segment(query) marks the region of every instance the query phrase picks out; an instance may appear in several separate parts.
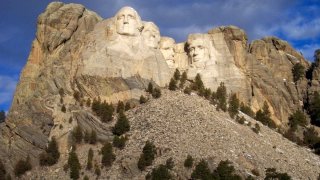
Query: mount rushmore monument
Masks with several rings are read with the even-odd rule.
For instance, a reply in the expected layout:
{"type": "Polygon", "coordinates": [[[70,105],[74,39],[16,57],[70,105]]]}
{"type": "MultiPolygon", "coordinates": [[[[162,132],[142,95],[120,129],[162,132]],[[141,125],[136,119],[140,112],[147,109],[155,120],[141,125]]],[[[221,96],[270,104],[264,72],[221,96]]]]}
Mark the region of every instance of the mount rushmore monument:
{"type": "MultiPolygon", "coordinates": [[[[161,36],[161,30],[155,23],[143,21],[136,10],[130,7],[123,7],[112,17],[104,19],[95,13],[78,4],[66,4],[59,2],[54,2],[49,4],[45,11],[38,18],[36,37],[32,43],[32,48],[25,66],[21,74],[10,110],[5,123],[0,125],[0,157],[9,157],[5,163],[12,171],[13,167],[12,162],[16,162],[22,157],[30,156],[35,159],[46,146],[49,138],[55,134],[54,127],[65,119],[79,117],[78,107],[74,105],[73,93],[77,92],[84,99],[93,99],[99,97],[103,101],[114,103],[123,100],[138,99],[141,95],[145,95],[145,89],[151,81],[155,86],[164,87],[168,85],[171,78],[176,68],[188,74],[188,80],[192,81],[196,74],[200,74],[205,86],[215,91],[221,82],[225,83],[228,93],[236,93],[239,99],[255,111],[259,110],[265,102],[269,105],[272,118],[278,125],[286,125],[290,114],[302,106],[308,92],[308,81],[304,78],[294,84],[291,71],[294,64],[300,63],[306,68],[310,67],[310,63],[288,43],[275,37],[268,37],[252,41],[249,45],[247,36],[243,29],[233,26],[223,26],[214,28],[205,33],[197,33],[188,35],[184,42],[175,42],[174,38],[161,36]],[[64,103],[69,112],[61,117],[61,89],[63,89],[64,103]]],[[[100,124],[96,124],[91,128],[96,128],[101,137],[108,136],[100,124]]],[[[66,135],[69,128],[64,128],[66,135]]]]}

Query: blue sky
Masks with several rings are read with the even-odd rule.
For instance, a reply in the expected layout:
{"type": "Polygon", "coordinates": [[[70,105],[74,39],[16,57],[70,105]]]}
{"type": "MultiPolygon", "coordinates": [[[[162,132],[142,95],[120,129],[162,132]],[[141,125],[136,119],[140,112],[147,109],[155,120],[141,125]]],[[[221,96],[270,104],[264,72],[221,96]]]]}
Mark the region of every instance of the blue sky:
{"type": "MultiPolygon", "coordinates": [[[[279,37],[287,41],[305,56],[308,60],[313,60],[313,51],[320,48],[320,0],[125,0],[65,0],[64,3],[78,3],[82,4],[89,9],[94,11],[104,18],[112,17],[117,10],[126,5],[134,7],[138,12],[143,20],[155,22],[159,27],[162,35],[170,36],[179,41],[184,41],[189,33],[201,32],[205,32],[212,28],[223,25],[235,25],[245,30],[248,36],[250,41],[256,39],[271,35],[279,37]]],[[[26,62],[31,46],[32,41],[35,37],[37,17],[46,7],[52,1],[44,0],[1,0],[0,3],[0,75],[0,109],[7,110],[9,109],[14,91],[21,71],[26,62]]]]}

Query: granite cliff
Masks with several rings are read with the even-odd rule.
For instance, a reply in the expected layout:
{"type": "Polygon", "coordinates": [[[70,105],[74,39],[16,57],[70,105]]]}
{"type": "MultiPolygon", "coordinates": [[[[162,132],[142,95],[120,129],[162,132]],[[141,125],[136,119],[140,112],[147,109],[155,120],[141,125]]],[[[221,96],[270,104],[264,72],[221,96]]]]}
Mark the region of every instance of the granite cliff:
{"type": "MultiPolygon", "coordinates": [[[[59,140],[60,151],[67,154],[70,133],[73,127],[79,124],[86,129],[93,129],[97,131],[99,140],[112,140],[112,134],[107,127],[77,101],[75,96],[85,99],[93,99],[99,97],[104,101],[115,103],[121,100],[129,100],[136,99],[145,94],[144,90],[151,81],[156,87],[165,87],[169,82],[175,68],[186,71],[191,81],[198,72],[203,79],[205,86],[216,90],[221,81],[225,83],[228,93],[232,92],[237,94],[240,100],[256,111],[262,107],[265,100],[269,105],[273,120],[280,126],[286,127],[288,117],[293,111],[302,107],[308,92],[319,89],[320,78],[313,78],[311,90],[306,77],[294,83],[291,68],[298,62],[308,70],[311,65],[302,55],[286,42],[275,37],[268,37],[248,43],[246,33],[241,29],[234,26],[217,27],[204,34],[191,34],[185,42],[176,44],[167,38],[161,38],[159,29],[154,23],[143,21],[135,10],[129,7],[122,8],[115,16],[105,20],[95,13],[78,4],[64,4],[60,2],[54,2],[49,4],[46,10],[38,18],[37,31],[28,60],[22,72],[6,122],[0,125],[0,155],[4,160],[7,168],[12,172],[14,163],[29,155],[34,165],[38,163],[37,157],[47,145],[48,139],[54,136],[59,140]],[[62,105],[66,107],[66,113],[61,112],[62,105]],[[72,123],[68,123],[69,118],[76,119],[72,123]],[[59,129],[58,125],[63,125],[63,130],[59,129]]],[[[313,72],[314,76],[319,76],[317,65],[313,72]]]]}

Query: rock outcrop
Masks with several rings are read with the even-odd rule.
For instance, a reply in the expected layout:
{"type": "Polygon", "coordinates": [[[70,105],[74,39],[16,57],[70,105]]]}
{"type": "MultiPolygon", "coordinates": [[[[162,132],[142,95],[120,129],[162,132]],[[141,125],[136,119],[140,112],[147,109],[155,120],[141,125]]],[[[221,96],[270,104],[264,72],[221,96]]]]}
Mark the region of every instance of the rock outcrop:
{"type": "MultiPolygon", "coordinates": [[[[308,69],[310,64],[286,42],[274,37],[269,37],[254,41],[248,45],[246,34],[243,30],[234,26],[220,27],[211,30],[206,34],[193,34],[184,42],[176,44],[173,39],[169,46],[162,44],[158,27],[153,22],[144,22],[136,11],[128,6],[119,10],[115,16],[108,19],[103,19],[95,13],[78,4],[64,4],[60,2],[54,2],[49,4],[46,10],[38,17],[37,31],[28,60],[21,74],[9,114],[5,123],[0,124],[0,157],[5,157],[4,162],[9,171],[13,171],[13,165],[20,159],[30,156],[33,164],[38,164],[37,156],[46,146],[49,139],[54,136],[58,139],[61,153],[67,154],[69,147],[69,137],[73,128],[77,125],[82,125],[84,129],[97,131],[99,140],[108,140],[112,137],[108,131],[109,125],[98,123],[96,118],[89,110],[82,106],[84,100],[97,98],[110,103],[115,103],[121,100],[137,99],[145,94],[144,90],[151,81],[156,87],[166,87],[176,67],[182,71],[187,71],[190,81],[197,73],[201,75],[206,86],[214,90],[219,86],[220,82],[224,82],[229,92],[236,93],[241,100],[256,110],[260,109],[265,101],[269,104],[273,119],[280,125],[286,125],[289,114],[294,110],[301,107],[306,94],[308,83],[305,78],[295,83],[293,81],[291,70],[295,63],[300,63],[308,69]],[[66,107],[66,112],[61,111],[62,107],[66,107]]],[[[318,81],[312,81],[316,90],[318,81]]],[[[316,70],[313,75],[317,77],[320,72],[316,70]]]]}

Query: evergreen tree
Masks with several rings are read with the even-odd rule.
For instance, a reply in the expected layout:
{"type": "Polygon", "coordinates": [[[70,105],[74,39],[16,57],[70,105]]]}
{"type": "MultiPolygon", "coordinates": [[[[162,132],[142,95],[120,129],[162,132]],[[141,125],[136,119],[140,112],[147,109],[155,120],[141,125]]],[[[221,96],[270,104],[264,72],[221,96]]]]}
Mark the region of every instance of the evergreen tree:
{"type": "Polygon", "coordinates": [[[152,142],[148,141],[145,144],[144,148],[143,146],[143,151],[139,159],[138,163],[138,167],[140,170],[144,170],[146,166],[150,166],[152,164],[155,157],[156,152],[156,148],[154,144],[152,142]]]}
{"type": "Polygon", "coordinates": [[[79,102],[80,102],[81,98],[81,95],[79,91],[75,91],[73,95],[74,99],[79,102]]]}
{"type": "Polygon", "coordinates": [[[127,118],[123,112],[124,111],[120,111],[118,119],[114,127],[113,128],[113,134],[120,136],[121,135],[129,131],[130,131],[130,126],[129,122],[127,118]]]}
{"type": "Polygon", "coordinates": [[[225,87],[223,82],[221,82],[219,87],[217,89],[215,96],[217,104],[217,110],[221,110],[220,109],[224,111],[225,113],[227,109],[227,104],[226,100],[227,96],[227,92],[226,87],[225,87]]]}
{"type": "Polygon", "coordinates": [[[294,82],[296,82],[302,78],[303,78],[305,73],[305,69],[304,66],[299,63],[297,63],[293,66],[292,70],[293,78],[294,82]]]}
{"type": "Polygon", "coordinates": [[[82,129],[79,125],[75,127],[72,132],[73,139],[75,143],[80,144],[82,142],[83,136],[82,129]]]}
{"type": "Polygon", "coordinates": [[[153,84],[150,82],[149,81],[148,87],[146,91],[151,94],[153,94],[153,89],[154,91],[153,87],[153,84]]]}
{"type": "Polygon", "coordinates": [[[234,118],[238,113],[239,108],[240,104],[239,99],[238,99],[236,94],[232,94],[229,99],[229,101],[228,112],[231,118],[234,118]]]}
{"type": "Polygon", "coordinates": [[[261,109],[256,112],[256,120],[260,121],[261,123],[262,121],[262,124],[266,125],[271,128],[276,128],[276,124],[274,122],[270,117],[271,114],[269,110],[269,106],[268,106],[267,102],[264,102],[264,104],[262,110],[261,109]]]}
{"type": "Polygon", "coordinates": [[[70,171],[70,178],[74,180],[79,179],[80,175],[79,173],[81,168],[81,166],[77,155],[74,149],[69,153],[68,164],[70,171]]]}
{"type": "Polygon", "coordinates": [[[169,85],[169,90],[174,91],[177,89],[177,81],[173,78],[171,78],[169,85]]]}
{"type": "Polygon", "coordinates": [[[123,149],[125,147],[125,143],[127,139],[126,137],[122,136],[118,137],[120,136],[115,135],[113,141],[113,145],[118,148],[121,149],[123,149]]]}
{"type": "Polygon", "coordinates": [[[276,179],[281,180],[291,180],[292,178],[286,173],[278,173],[275,168],[267,168],[266,171],[266,175],[265,180],[272,180],[276,179]]]}
{"type": "Polygon", "coordinates": [[[131,106],[129,102],[126,102],[125,107],[125,111],[127,111],[131,109],[131,106]]]}
{"type": "Polygon", "coordinates": [[[1,160],[0,158],[0,180],[5,180],[6,178],[5,179],[6,174],[6,170],[4,165],[1,160]]]}
{"type": "Polygon", "coordinates": [[[318,132],[313,128],[315,127],[311,127],[311,128],[306,129],[303,134],[304,135],[303,140],[304,144],[310,147],[310,148],[314,148],[314,146],[318,143],[320,143],[320,137],[318,137],[318,132]]]}
{"type": "Polygon", "coordinates": [[[2,109],[0,112],[0,123],[4,122],[6,117],[5,113],[2,109]]]}
{"type": "Polygon", "coordinates": [[[160,98],[161,96],[161,90],[158,88],[154,88],[154,90],[152,94],[153,97],[156,98],[160,98]]]}
{"type": "Polygon", "coordinates": [[[238,175],[235,173],[235,169],[234,166],[232,166],[230,161],[226,160],[227,161],[221,161],[216,169],[213,174],[214,179],[225,180],[241,180],[242,178],[238,175]]]}
{"type": "Polygon", "coordinates": [[[106,143],[105,143],[101,150],[102,154],[102,160],[101,162],[103,166],[110,167],[115,159],[115,153],[114,155],[112,145],[108,142],[106,143]]]}
{"type": "Polygon", "coordinates": [[[92,144],[96,144],[97,142],[97,135],[96,131],[92,130],[90,134],[90,136],[89,143],[92,144]]]}
{"type": "Polygon", "coordinates": [[[180,81],[179,87],[182,88],[183,88],[185,83],[187,79],[187,73],[185,72],[183,72],[181,76],[180,81]]]}
{"type": "Polygon", "coordinates": [[[189,154],[184,162],[184,167],[188,168],[192,168],[193,164],[193,160],[194,161],[191,155],[190,156],[189,154]]]}
{"type": "Polygon", "coordinates": [[[208,101],[211,97],[212,92],[210,88],[205,88],[203,94],[203,95],[208,101]]]}
{"type": "Polygon", "coordinates": [[[56,137],[52,137],[51,141],[49,142],[48,147],[46,150],[46,153],[50,156],[52,157],[52,161],[48,163],[50,164],[47,165],[52,165],[57,163],[60,157],[60,153],[58,148],[58,144],[55,138],[56,137]]]}
{"type": "Polygon", "coordinates": [[[191,93],[191,88],[189,87],[187,87],[184,89],[184,93],[190,95],[191,93]]]}
{"type": "Polygon", "coordinates": [[[166,165],[167,169],[172,170],[174,166],[174,162],[172,158],[170,156],[170,158],[166,160],[166,165]]]}
{"type": "Polygon", "coordinates": [[[196,166],[194,170],[191,175],[192,178],[195,179],[208,180],[212,179],[212,176],[210,170],[208,166],[208,164],[205,160],[201,160],[196,166]]]}
{"type": "Polygon", "coordinates": [[[204,89],[204,85],[201,78],[200,74],[198,73],[195,78],[194,81],[192,88],[193,90],[198,91],[201,89],[204,89]]]}
{"type": "Polygon", "coordinates": [[[93,150],[90,148],[88,152],[88,156],[87,165],[86,169],[89,170],[91,170],[93,166],[92,163],[93,158],[94,154],[93,150]]]}
{"type": "Polygon", "coordinates": [[[243,103],[244,102],[241,102],[240,107],[240,111],[244,113],[253,118],[255,117],[255,114],[251,108],[243,103]]]}
{"type": "Polygon", "coordinates": [[[150,177],[149,179],[148,177],[145,179],[156,180],[168,180],[172,179],[172,175],[170,174],[169,169],[164,165],[162,164],[152,170],[150,177]]]}
{"type": "Polygon", "coordinates": [[[122,101],[118,101],[117,109],[117,113],[121,113],[120,112],[125,110],[125,106],[123,102],[122,101]]]}
{"type": "Polygon", "coordinates": [[[147,102],[147,100],[142,94],[140,97],[139,103],[140,101],[140,104],[143,104],[147,102]]]}
{"type": "Polygon", "coordinates": [[[62,98],[65,94],[64,89],[62,88],[60,88],[59,90],[59,94],[62,98]]]}
{"type": "Polygon", "coordinates": [[[174,77],[173,75],[174,80],[178,81],[179,79],[180,81],[180,76],[181,76],[180,72],[177,68],[174,73],[174,77]]]}
{"type": "Polygon", "coordinates": [[[298,125],[302,126],[306,126],[307,124],[306,116],[304,114],[301,110],[297,110],[291,115],[290,115],[288,124],[293,131],[295,131],[296,130],[298,125]]]}

